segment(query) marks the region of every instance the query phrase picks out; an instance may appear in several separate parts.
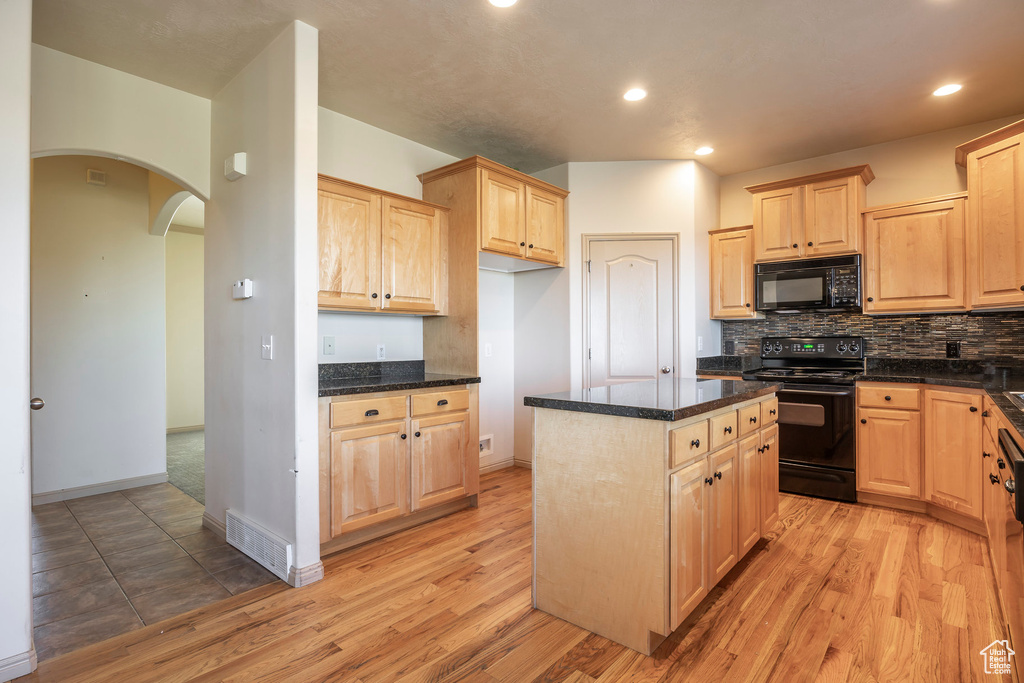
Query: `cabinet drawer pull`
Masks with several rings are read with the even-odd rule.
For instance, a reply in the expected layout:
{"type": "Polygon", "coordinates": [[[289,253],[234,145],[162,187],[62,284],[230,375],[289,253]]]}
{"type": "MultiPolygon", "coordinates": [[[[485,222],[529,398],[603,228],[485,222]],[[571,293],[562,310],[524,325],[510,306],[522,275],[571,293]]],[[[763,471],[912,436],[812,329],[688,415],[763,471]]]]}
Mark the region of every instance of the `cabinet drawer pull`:
{"type": "Polygon", "coordinates": [[[749,422],[752,423],[756,423],[757,421],[757,417],[755,416],[753,416],[749,418],[749,422]]]}
{"type": "Polygon", "coordinates": [[[764,451],[766,451],[770,450],[771,443],[769,443],[764,445],[764,451]]]}
{"type": "Polygon", "coordinates": [[[722,472],[720,471],[716,472],[715,471],[714,477],[720,480],[722,479],[722,472]]]}
{"type": "Polygon", "coordinates": [[[987,453],[988,452],[983,452],[983,458],[986,458],[991,457],[991,454],[987,453]]]}
{"type": "Polygon", "coordinates": [[[370,409],[372,410],[367,410],[365,413],[365,417],[370,417],[379,415],[379,410],[375,409],[370,409]]]}
{"type": "Polygon", "coordinates": [[[448,400],[446,399],[442,399],[437,401],[437,406],[441,406],[448,405],[448,400]]]}
{"type": "Polygon", "coordinates": [[[758,447],[758,453],[762,453],[765,451],[765,447],[761,446],[763,447],[758,447]]]}
{"type": "Polygon", "coordinates": [[[724,428],[724,432],[730,434],[731,434],[733,430],[731,426],[727,426],[724,428]]]}
{"type": "Polygon", "coordinates": [[[704,480],[707,485],[713,485],[713,479],[709,477],[706,477],[704,480]]]}
{"type": "Polygon", "coordinates": [[[973,413],[978,411],[978,408],[975,406],[970,406],[969,410],[973,413]]]}
{"type": "Polygon", "coordinates": [[[989,476],[990,481],[993,485],[998,484],[1000,480],[999,479],[998,477],[990,473],[989,476]]]}
{"type": "Polygon", "coordinates": [[[691,447],[694,448],[699,448],[700,446],[700,440],[698,439],[695,439],[691,440],[691,447]]]}
{"type": "Polygon", "coordinates": [[[889,395],[886,395],[884,398],[885,401],[891,401],[892,399],[893,398],[889,395]]]}
{"type": "Polygon", "coordinates": [[[771,409],[769,412],[770,415],[776,415],[776,409],[771,409]]]}

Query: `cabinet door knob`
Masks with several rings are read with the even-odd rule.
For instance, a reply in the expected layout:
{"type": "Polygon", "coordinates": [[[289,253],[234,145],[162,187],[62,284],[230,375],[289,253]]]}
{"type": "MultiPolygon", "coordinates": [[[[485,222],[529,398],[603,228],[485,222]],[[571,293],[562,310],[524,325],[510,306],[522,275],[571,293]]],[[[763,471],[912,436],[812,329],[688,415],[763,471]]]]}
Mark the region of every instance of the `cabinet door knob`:
{"type": "Polygon", "coordinates": [[[521,242],[520,244],[521,248],[523,246],[525,246],[525,242],[521,242]]]}
{"type": "Polygon", "coordinates": [[[750,303],[746,303],[745,306],[749,308],[750,306],[751,308],[751,304],[750,303]]]}
{"type": "Polygon", "coordinates": [[[969,410],[973,413],[978,411],[978,408],[975,406],[970,406],[969,410]]]}
{"type": "Polygon", "coordinates": [[[707,485],[713,485],[713,479],[709,477],[706,477],[704,480],[707,485]]]}
{"type": "Polygon", "coordinates": [[[986,458],[991,457],[991,454],[987,453],[988,452],[983,452],[983,458],[986,458]]]}
{"type": "Polygon", "coordinates": [[[793,249],[798,248],[798,244],[796,243],[795,242],[792,246],[793,249]]]}
{"type": "Polygon", "coordinates": [[[534,247],[534,245],[532,243],[528,245],[528,248],[533,249],[534,247]]]}
{"type": "Polygon", "coordinates": [[[891,397],[890,395],[886,395],[884,398],[884,400],[889,401],[891,401],[891,397]]]}
{"type": "Polygon", "coordinates": [[[982,412],[982,417],[986,418],[989,417],[989,413],[987,410],[982,412]]]}
{"type": "Polygon", "coordinates": [[[722,479],[722,472],[720,471],[716,472],[715,471],[714,477],[720,480],[722,479]]]}
{"type": "Polygon", "coordinates": [[[693,439],[691,442],[691,447],[694,448],[699,448],[700,446],[700,440],[698,439],[693,439]]]}
{"type": "Polygon", "coordinates": [[[867,420],[862,418],[860,421],[862,425],[867,423],[867,420]]]}
{"type": "Polygon", "coordinates": [[[31,399],[29,405],[31,410],[37,411],[41,409],[45,406],[45,402],[40,398],[36,397],[31,399]]]}
{"type": "Polygon", "coordinates": [[[391,297],[391,295],[389,294],[385,294],[385,299],[390,299],[391,297]]]}
{"type": "Polygon", "coordinates": [[[1020,288],[1021,291],[1024,291],[1024,286],[1023,284],[1020,288]]]}
{"type": "Polygon", "coordinates": [[[813,246],[813,242],[808,242],[807,245],[808,246],[810,247],[813,246]]]}
{"type": "Polygon", "coordinates": [[[999,469],[1004,469],[1006,468],[1006,464],[1002,458],[1000,457],[1001,458],[997,458],[997,464],[999,469]]]}
{"type": "Polygon", "coordinates": [[[765,444],[763,448],[766,451],[770,450],[771,443],[767,443],[769,444],[765,444]]]}
{"type": "Polygon", "coordinates": [[[994,485],[999,483],[999,478],[996,476],[990,473],[989,476],[990,482],[994,485]]]}
{"type": "Polygon", "coordinates": [[[378,294],[376,293],[372,293],[371,296],[371,298],[375,299],[378,298],[378,294]]]}
{"type": "Polygon", "coordinates": [[[868,297],[867,300],[868,302],[872,302],[874,301],[873,297],[868,297]]]}
{"type": "Polygon", "coordinates": [[[379,415],[379,410],[375,409],[373,409],[365,411],[365,417],[370,417],[379,415]]]}
{"type": "Polygon", "coordinates": [[[763,453],[765,450],[766,449],[762,446],[757,449],[758,453],[763,453]]]}
{"type": "Polygon", "coordinates": [[[415,437],[419,437],[421,436],[421,432],[417,431],[416,431],[414,435],[415,437]]]}
{"type": "Polygon", "coordinates": [[[406,440],[407,438],[407,434],[401,434],[401,438],[402,440],[406,440]]]}

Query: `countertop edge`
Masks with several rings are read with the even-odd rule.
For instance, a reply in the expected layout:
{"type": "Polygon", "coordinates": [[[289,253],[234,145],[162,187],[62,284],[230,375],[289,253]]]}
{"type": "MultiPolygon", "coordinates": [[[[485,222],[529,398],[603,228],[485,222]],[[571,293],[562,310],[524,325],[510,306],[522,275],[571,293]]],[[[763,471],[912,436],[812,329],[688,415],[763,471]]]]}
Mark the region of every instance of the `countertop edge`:
{"type": "Polygon", "coordinates": [[[404,380],[397,378],[393,381],[385,381],[381,383],[340,387],[319,387],[318,398],[395,391],[403,391],[415,389],[463,385],[468,384],[478,384],[482,381],[480,377],[452,377],[454,378],[415,380],[404,380]]]}

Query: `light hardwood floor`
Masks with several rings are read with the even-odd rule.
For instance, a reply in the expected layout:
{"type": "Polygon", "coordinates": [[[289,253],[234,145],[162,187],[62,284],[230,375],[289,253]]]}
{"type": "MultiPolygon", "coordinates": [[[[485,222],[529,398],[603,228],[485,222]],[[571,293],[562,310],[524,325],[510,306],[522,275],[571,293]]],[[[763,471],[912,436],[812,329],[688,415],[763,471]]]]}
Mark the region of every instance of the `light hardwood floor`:
{"type": "Polygon", "coordinates": [[[530,608],[530,472],[515,468],[484,476],[481,482],[481,507],[325,559],[326,579],[305,588],[265,587],[46,662],[28,680],[51,681],[394,681],[806,681],[936,681],[1001,680],[983,673],[981,647],[1003,637],[984,538],[911,513],[783,495],[779,524],[650,658],[530,608]]]}

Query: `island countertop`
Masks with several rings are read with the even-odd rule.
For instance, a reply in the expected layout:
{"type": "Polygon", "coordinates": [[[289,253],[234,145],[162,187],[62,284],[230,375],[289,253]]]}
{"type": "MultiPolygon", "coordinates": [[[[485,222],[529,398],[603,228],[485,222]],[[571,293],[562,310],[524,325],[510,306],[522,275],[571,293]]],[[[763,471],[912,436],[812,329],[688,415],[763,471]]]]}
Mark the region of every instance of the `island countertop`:
{"type": "Polygon", "coordinates": [[[779,391],[780,385],[772,382],[719,380],[688,378],[668,378],[641,382],[619,384],[524,397],[525,406],[664,421],[676,421],[721,408],[731,404],[767,395],[779,391]]]}

